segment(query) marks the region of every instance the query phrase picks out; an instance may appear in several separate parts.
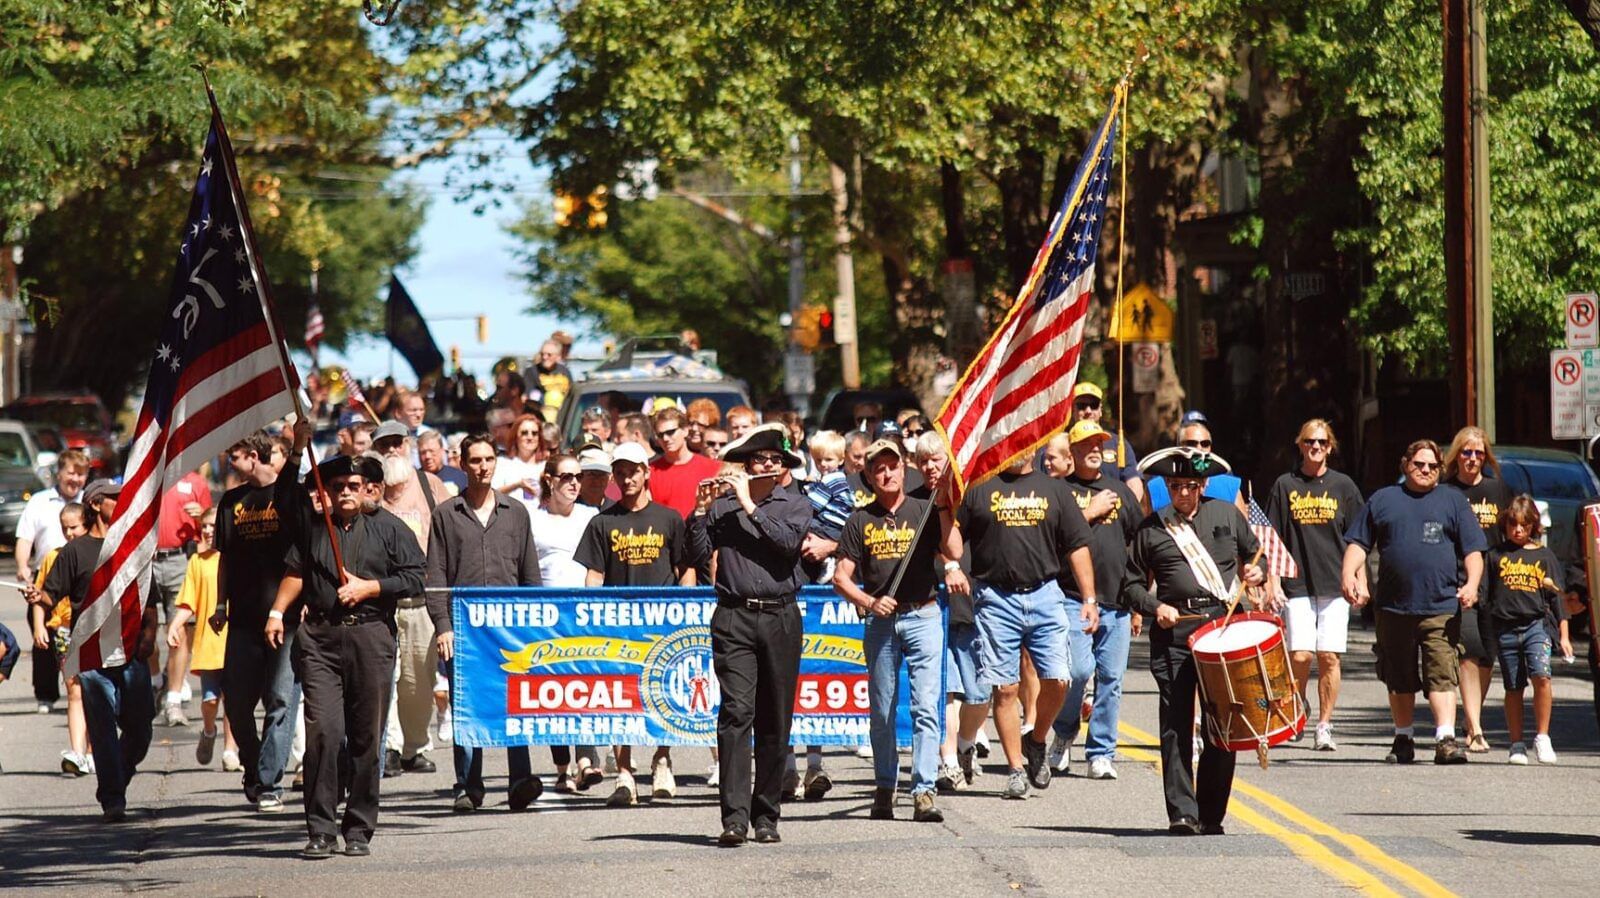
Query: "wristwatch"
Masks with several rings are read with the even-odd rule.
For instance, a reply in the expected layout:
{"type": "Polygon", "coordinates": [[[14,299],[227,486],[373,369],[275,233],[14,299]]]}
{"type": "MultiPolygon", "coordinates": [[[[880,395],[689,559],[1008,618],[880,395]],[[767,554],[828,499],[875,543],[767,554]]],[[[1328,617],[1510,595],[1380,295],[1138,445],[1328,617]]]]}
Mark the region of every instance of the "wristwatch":
{"type": "Polygon", "coordinates": [[[1091,596],[1082,598],[1082,603],[1088,605],[1093,605],[1097,604],[1097,597],[1091,596]]]}
{"type": "Polygon", "coordinates": [[[960,570],[960,565],[958,561],[947,561],[944,565],[944,572],[948,574],[960,570]]]}

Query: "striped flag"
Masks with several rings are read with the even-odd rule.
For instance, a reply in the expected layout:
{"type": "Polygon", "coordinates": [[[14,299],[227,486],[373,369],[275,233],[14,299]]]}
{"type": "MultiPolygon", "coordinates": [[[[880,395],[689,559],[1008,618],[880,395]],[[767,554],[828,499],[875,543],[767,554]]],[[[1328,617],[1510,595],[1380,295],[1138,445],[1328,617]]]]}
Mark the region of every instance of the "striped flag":
{"type": "Polygon", "coordinates": [[[1298,576],[1298,567],[1286,545],[1273,527],[1268,517],[1252,497],[1248,502],[1248,522],[1262,548],[1262,557],[1266,563],[1264,569],[1267,574],[1285,578],[1293,578],[1298,576]]]}
{"type": "Polygon", "coordinates": [[[325,324],[322,314],[318,305],[314,303],[307,309],[307,320],[305,329],[304,340],[308,348],[314,354],[319,343],[325,332],[325,324]]]}
{"type": "Polygon", "coordinates": [[[133,661],[150,584],[150,564],[156,547],[159,500],[166,487],[257,429],[293,410],[279,343],[257,283],[264,275],[259,254],[252,240],[233,157],[220,114],[213,102],[211,123],[187,221],[181,236],[171,296],[154,352],[115,519],[105,539],[86,597],[77,612],[64,666],[67,676],[133,661]]]}
{"type": "Polygon", "coordinates": [[[1012,308],[946,399],[934,423],[950,443],[951,470],[962,491],[1005,469],[1012,461],[1028,455],[1068,424],[1071,413],[1070,397],[1079,366],[1083,329],[1094,287],[1097,255],[1111,176],[1117,121],[1124,91],[1119,87],[1104,119],[1094,135],[1012,308]]]}

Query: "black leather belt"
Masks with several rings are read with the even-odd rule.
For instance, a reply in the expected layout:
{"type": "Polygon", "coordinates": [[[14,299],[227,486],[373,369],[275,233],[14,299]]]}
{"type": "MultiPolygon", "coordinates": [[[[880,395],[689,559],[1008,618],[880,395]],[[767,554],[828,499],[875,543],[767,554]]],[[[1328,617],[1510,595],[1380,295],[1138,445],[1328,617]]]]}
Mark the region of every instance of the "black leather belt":
{"type": "Polygon", "coordinates": [[[384,622],[384,618],[370,614],[350,613],[348,614],[314,615],[308,615],[305,622],[320,624],[345,627],[384,622]]]}
{"type": "Polygon", "coordinates": [[[154,554],[154,558],[167,558],[172,556],[185,554],[185,549],[182,547],[175,548],[157,549],[154,554]]]}
{"type": "Polygon", "coordinates": [[[778,611],[794,603],[792,597],[762,599],[756,598],[721,598],[718,603],[720,607],[757,611],[778,611]]]}
{"type": "Polygon", "coordinates": [[[916,612],[932,604],[936,601],[936,597],[931,597],[920,602],[912,604],[907,604],[897,603],[895,614],[900,615],[916,612]]]}
{"type": "Polygon", "coordinates": [[[1225,607],[1227,603],[1213,597],[1198,597],[1176,601],[1172,603],[1175,607],[1185,611],[1198,611],[1225,607]]]}

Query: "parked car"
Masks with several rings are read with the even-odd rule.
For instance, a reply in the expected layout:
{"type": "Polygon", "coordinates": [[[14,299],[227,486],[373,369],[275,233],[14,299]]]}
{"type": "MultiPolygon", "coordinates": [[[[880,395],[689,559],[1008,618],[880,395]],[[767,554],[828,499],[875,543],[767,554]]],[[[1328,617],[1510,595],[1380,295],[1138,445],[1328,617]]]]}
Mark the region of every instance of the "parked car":
{"type": "Polygon", "coordinates": [[[1600,481],[1581,456],[1573,452],[1543,448],[1496,445],[1493,452],[1500,463],[1502,477],[1514,494],[1527,493],[1534,498],[1540,509],[1546,531],[1546,544],[1562,559],[1567,558],[1575,535],[1573,525],[1581,508],[1600,496],[1600,481]]]}
{"type": "Polygon", "coordinates": [[[820,420],[820,428],[845,433],[857,429],[859,422],[851,420],[855,405],[865,402],[875,402],[882,406],[883,420],[892,422],[903,409],[914,409],[923,414],[919,401],[909,390],[890,388],[886,389],[846,389],[833,392],[826,401],[820,420]]]}
{"type": "Polygon", "coordinates": [[[48,486],[55,453],[42,452],[34,441],[28,425],[20,421],[0,420],[0,544],[13,547],[19,519],[28,500],[34,493],[48,486]]]}
{"type": "Polygon", "coordinates": [[[82,449],[89,457],[92,477],[109,476],[115,472],[117,455],[111,416],[98,396],[88,392],[74,393],[62,392],[26,395],[0,410],[0,417],[48,426],[58,431],[68,447],[82,449]]]}
{"type": "Polygon", "coordinates": [[[582,411],[598,406],[626,411],[648,409],[656,400],[667,399],[682,408],[701,397],[715,402],[723,414],[734,407],[751,403],[743,382],[725,375],[718,369],[677,352],[675,345],[656,345],[658,339],[677,343],[675,338],[644,338],[625,341],[615,354],[573,383],[563,403],[556,422],[566,445],[574,445],[581,436],[582,411]]]}

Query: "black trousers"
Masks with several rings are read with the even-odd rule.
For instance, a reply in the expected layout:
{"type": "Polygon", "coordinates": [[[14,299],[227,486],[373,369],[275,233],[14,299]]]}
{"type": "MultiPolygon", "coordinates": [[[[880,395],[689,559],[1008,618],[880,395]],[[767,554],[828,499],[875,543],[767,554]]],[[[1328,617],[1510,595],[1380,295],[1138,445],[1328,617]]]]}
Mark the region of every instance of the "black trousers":
{"type": "MultiPolygon", "coordinates": [[[[277,792],[291,754],[301,688],[293,659],[299,624],[286,621],[285,646],[275,649],[266,644],[260,624],[240,619],[229,628],[226,645],[226,661],[222,677],[223,708],[239,750],[245,794],[251,798],[263,791],[277,792]],[[264,709],[259,733],[254,715],[258,704],[264,709]]],[[[203,620],[196,626],[208,626],[203,620]]]]}
{"type": "Polygon", "coordinates": [[[1198,677],[1187,640],[1206,620],[1182,621],[1170,631],[1151,624],[1151,670],[1159,690],[1159,716],[1163,787],[1169,823],[1186,816],[1198,819],[1203,824],[1220,824],[1226,814],[1235,772],[1235,754],[1205,742],[1196,778],[1192,756],[1198,677]]]}
{"type": "Polygon", "coordinates": [[[396,657],[396,636],[392,623],[380,621],[348,625],[307,621],[300,626],[295,653],[304,693],[306,737],[305,771],[305,807],[307,830],[312,835],[341,833],[347,841],[369,841],[375,829],[379,804],[380,760],[388,699],[396,657]],[[339,759],[342,742],[349,751],[348,796],[343,820],[336,825],[335,815],[340,793],[339,759]]]}
{"type": "MultiPolygon", "coordinates": [[[[54,703],[61,698],[61,676],[58,658],[54,650],[56,632],[55,628],[47,628],[49,641],[46,649],[40,649],[35,646],[31,647],[31,666],[34,696],[38,703],[54,703]]],[[[27,641],[31,646],[32,642],[30,637],[27,641]]]]}
{"type": "Polygon", "coordinates": [[[717,607],[711,622],[713,658],[721,692],[718,725],[721,812],[723,827],[778,824],[786,757],[791,753],[789,741],[801,649],[802,621],[798,606],[791,601],[779,609],[756,611],[725,606],[717,607]],[[751,792],[752,731],[754,735],[754,788],[751,792]]]}

